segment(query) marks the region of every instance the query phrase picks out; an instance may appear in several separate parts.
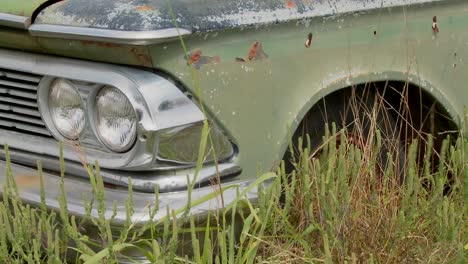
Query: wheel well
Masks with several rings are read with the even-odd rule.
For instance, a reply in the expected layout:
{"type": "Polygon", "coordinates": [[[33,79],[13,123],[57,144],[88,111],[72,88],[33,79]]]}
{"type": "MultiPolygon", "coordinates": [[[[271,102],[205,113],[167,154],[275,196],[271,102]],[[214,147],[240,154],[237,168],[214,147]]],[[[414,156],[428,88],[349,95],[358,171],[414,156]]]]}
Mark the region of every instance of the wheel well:
{"type": "Polygon", "coordinates": [[[406,140],[408,144],[415,138],[425,137],[429,134],[433,136],[436,141],[441,141],[449,135],[457,136],[458,132],[458,126],[440,101],[427,91],[416,85],[411,83],[398,81],[389,81],[387,82],[380,82],[370,83],[371,87],[375,87],[383,98],[385,105],[397,122],[397,125],[405,131],[401,134],[402,140],[406,140]]]}
{"type": "MultiPolygon", "coordinates": [[[[302,120],[294,134],[295,139],[304,135],[308,129],[307,126],[307,120],[309,115],[317,110],[318,104],[323,104],[327,101],[328,106],[332,102],[338,99],[343,100],[349,100],[350,91],[365,89],[376,91],[380,101],[395,121],[399,130],[399,137],[408,146],[416,137],[423,143],[427,141],[428,135],[432,135],[434,140],[434,150],[439,152],[442,141],[449,136],[453,138],[457,137],[459,132],[457,125],[441,102],[427,91],[416,85],[411,83],[400,81],[378,81],[350,86],[331,93],[325,96],[316,103],[308,112],[302,120]]],[[[421,144],[422,151],[425,145],[421,144]]]]}

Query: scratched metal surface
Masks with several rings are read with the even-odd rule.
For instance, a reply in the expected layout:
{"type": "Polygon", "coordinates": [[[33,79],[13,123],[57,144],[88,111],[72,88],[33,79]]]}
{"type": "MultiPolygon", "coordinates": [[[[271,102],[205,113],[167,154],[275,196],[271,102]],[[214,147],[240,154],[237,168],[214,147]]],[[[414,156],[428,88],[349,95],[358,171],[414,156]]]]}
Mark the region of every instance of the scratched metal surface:
{"type": "Polygon", "coordinates": [[[44,10],[37,19],[35,23],[64,25],[132,31],[155,30],[174,27],[174,20],[166,3],[170,2],[177,21],[181,28],[191,29],[195,32],[204,32],[217,29],[234,28],[249,25],[266,24],[319,16],[329,16],[347,12],[355,12],[373,9],[426,3],[440,0],[169,0],[69,0],[57,4],[44,10]]]}

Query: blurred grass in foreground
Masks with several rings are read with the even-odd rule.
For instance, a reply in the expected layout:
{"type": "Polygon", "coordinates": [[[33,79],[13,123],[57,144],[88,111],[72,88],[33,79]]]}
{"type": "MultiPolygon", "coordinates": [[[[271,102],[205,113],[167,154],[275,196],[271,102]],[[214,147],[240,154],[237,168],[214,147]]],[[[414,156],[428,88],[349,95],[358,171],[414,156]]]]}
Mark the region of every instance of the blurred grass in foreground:
{"type": "MultiPolygon", "coordinates": [[[[268,188],[264,187],[264,180],[273,177],[271,173],[262,175],[251,187],[260,189],[260,196],[254,205],[242,195],[223,212],[212,212],[204,224],[196,226],[195,219],[186,213],[185,224],[170,217],[181,212],[188,212],[189,207],[202,201],[190,201],[187,207],[168,213],[168,217],[142,227],[137,227],[129,221],[119,230],[111,230],[110,220],[104,216],[104,187],[97,164],[88,168],[94,195],[87,202],[88,219],[77,219],[67,214],[65,196],[60,197],[61,212],[47,212],[44,202],[37,208],[33,208],[18,199],[14,177],[8,167],[6,172],[7,178],[3,191],[3,200],[0,204],[0,263],[62,263],[66,258],[72,263],[113,263],[124,260],[133,263],[125,254],[130,251],[139,252],[153,263],[466,263],[467,242],[466,229],[467,225],[464,188],[468,174],[468,141],[462,136],[455,142],[445,141],[440,152],[439,164],[431,164],[431,141],[429,137],[424,161],[417,162],[418,143],[414,142],[409,148],[405,182],[399,185],[391,165],[387,167],[380,180],[376,176],[374,160],[364,159],[360,150],[351,144],[341,144],[337,147],[333,136],[329,136],[319,158],[310,158],[310,149],[304,148],[293,163],[294,170],[287,175],[283,163],[268,188]],[[95,239],[82,232],[84,225],[89,230],[97,230],[95,239]],[[91,207],[100,211],[98,219],[90,218],[91,207]]],[[[128,218],[133,214],[132,190],[129,186],[129,197],[125,202],[128,218]]],[[[220,196],[219,186],[213,186],[213,193],[204,199],[220,196]]],[[[375,151],[380,148],[379,135],[377,131],[375,151]]],[[[331,131],[330,135],[338,135],[344,131],[331,131]]],[[[152,214],[159,210],[169,210],[166,208],[154,208],[152,214]]],[[[42,175],[39,162],[39,175],[42,175]]]]}

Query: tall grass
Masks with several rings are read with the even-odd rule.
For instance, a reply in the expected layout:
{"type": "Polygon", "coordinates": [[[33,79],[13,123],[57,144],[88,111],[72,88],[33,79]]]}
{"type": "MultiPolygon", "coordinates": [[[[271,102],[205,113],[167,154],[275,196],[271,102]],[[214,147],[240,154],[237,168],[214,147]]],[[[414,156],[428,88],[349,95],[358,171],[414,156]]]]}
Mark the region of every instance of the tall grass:
{"type": "MultiPolygon", "coordinates": [[[[137,251],[153,263],[386,263],[464,263],[467,243],[464,184],[468,175],[467,160],[468,143],[462,135],[451,145],[447,139],[442,146],[437,171],[427,169],[433,167],[428,152],[421,165],[417,159],[418,141],[413,142],[409,148],[405,182],[401,185],[394,175],[394,169],[391,164],[385,170],[383,179],[377,181],[373,162],[364,157],[361,149],[352,144],[341,144],[337,147],[335,138],[346,131],[336,131],[332,129],[324,139],[323,154],[310,160],[309,138],[304,138],[306,147],[301,149],[290,173],[286,173],[284,162],[269,187],[264,187],[263,183],[271,174],[262,175],[250,188],[260,188],[260,196],[254,205],[243,194],[223,211],[210,214],[204,223],[198,223],[187,213],[185,221],[176,221],[174,216],[202,201],[192,201],[187,206],[176,211],[168,211],[166,218],[138,228],[129,219],[121,230],[113,230],[110,224],[112,217],[106,218],[104,214],[105,191],[98,165],[87,165],[94,197],[85,197],[88,217],[79,219],[67,214],[65,194],[59,198],[61,209],[58,213],[46,211],[44,199],[39,207],[34,208],[22,202],[18,197],[15,180],[9,165],[6,171],[7,180],[3,188],[3,200],[0,204],[0,263],[62,263],[65,259],[77,263],[113,263],[124,260],[130,261],[124,252],[137,251]],[[97,230],[98,236],[90,238],[84,228],[97,230]],[[98,209],[99,217],[91,218],[91,208],[98,209]]],[[[128,219],[133,215],[132,192],[130,185],[128,198],[125,202],[128,219]]],[[[224,190],[213,188],[213,194],[201,200],[217,197],[224,190]]],[[[38,162],[38,173],[42,180],[41,164],[38,162]]],[[[429,139],[425,149],[433,149],[429,139]]],[[[158,210],[169,210],[166,208],[154,208],[152,215],[158,210]]],[[[376,141],[375,152],[381,146],[376,141]]],[[[380,137],[376,130],[376,139],[380,137]]]]}

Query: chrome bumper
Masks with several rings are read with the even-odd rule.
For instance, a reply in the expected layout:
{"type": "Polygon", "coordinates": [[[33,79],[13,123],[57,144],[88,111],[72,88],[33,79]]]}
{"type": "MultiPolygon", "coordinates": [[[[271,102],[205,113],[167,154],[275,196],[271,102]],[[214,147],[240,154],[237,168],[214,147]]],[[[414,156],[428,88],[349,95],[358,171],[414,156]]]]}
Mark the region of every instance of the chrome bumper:
{"type": "MultiPolygon", "coordinates": [[[[24,202],[33,206],[39,206],[41,201],[40,178],[36,170],[31,168],[15,164],[11,164],[11,169],[16,180],[19,196],[24,202]]],[[[79,179],[64,178],[64,185],[67,198],[67,203],[68,213],[77,217],[87,217],[85,210],[83,199],[85,194],[89,200],[92,195],[92,187],[90,183],[79,179]]],[[[124,190],[105,188],[106,206],[106,210],[105,215],[109,220],[113,214],[114,201],[116,201],[118,210],[111,224],[117,227],[124,224],[126,217],[125,202],[128,197],[128,192],[124,190]]],[[[177,210],[186,206],[189,199],[187,191],[159,193],[159,210],[152,220],[157,221],[163,219],[167,214],[167,206],[171,210],[177,210]]],[[[149,209],[155,207],[155,194],[143,193],[134,191],[133,196],[135,213],[131,216],[131,221],[141,226],[150,220],[149,209]]],[[[48,209],[58,211],[61,209],[57,198],[61,196],[61,178],[55,175],[44,173],[43,178],[45,193],[45,201],[48,209]]],[[[247,189],[249,185],[254,181],[241,181],[222,184],[222,188],[231,187],[223,192],[224,206],[234,202],[240,192],[247,191],[244,198],[253,200],[257,198],[257,188],[247,189]]],[[[205,216],[209,211],[223,209],[223,205],[219,196],[207,200],[191,207],[190,214],[199,217],[205,216]]],[[[192,192],[191,199],[192,203],[216,191],[220,187],[214,186],[207,186],[209,187],[195,188],[192,192]]],[[[0,193],[2,193],[4,184],[6,179],[6,163],[0,160],[0,193]]],[[[97,209],[93,208],[91,215],[93,217],[98,217],[97,209]]]]}

